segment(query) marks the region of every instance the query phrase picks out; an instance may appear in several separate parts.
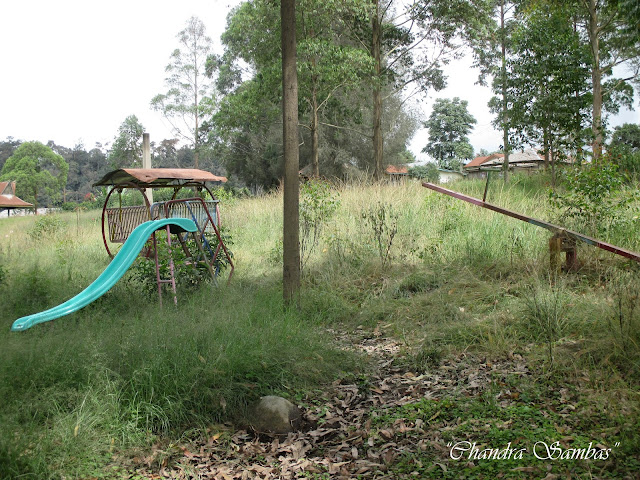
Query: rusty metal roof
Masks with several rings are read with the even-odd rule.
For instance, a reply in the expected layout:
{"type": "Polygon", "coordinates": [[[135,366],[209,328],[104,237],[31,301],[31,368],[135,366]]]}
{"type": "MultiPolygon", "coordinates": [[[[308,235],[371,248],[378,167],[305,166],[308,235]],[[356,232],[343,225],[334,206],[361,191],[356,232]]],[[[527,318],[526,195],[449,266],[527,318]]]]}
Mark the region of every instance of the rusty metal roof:
{"type": "Polygon", "coordinates": [[[490,161],[504,158],[504,154],[496,153],[486,156],[482,156],[476,157],[471,161],[464,166],[464,168],[478,167],[490,161]]]}
{"type": "Polygon", "coordinates": [[[0,182],[0,208],[30,208],[34,205],[25,201],[24,201],[15,195],[15,181],[11,182],[0,182]]]}
{"type": "Polygon", "coordinates": [[[128,168],[115,170],[107,174],[100,180],[93,185],[96,186],[113,186],[128,183],[133,183],[140,186],[147,187],[158,187],[180,185],[192,182],[226,182],[228,178],[215,175],[207,171],[196,169],[164,168],[153,168],[149,169],[137,168],[128,168]]]}
{"type": "Polygon", "coordinates": [[[400,166],[390,165],[386,168],[385,173],[392,175],[393,174],[400,175],[404,175],[408,174],[408,168],[405,166],[400,166]]]}

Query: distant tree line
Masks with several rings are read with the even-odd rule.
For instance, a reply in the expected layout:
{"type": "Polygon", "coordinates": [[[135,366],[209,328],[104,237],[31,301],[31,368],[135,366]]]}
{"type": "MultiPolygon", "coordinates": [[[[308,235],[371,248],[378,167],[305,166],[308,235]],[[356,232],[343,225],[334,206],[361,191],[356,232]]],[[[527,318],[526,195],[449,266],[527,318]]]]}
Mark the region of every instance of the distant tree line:
{"type": "MultiPolygon", "coordinates": [[[[442,68],[458,57],[465,48],[472,52],[481,73],[479,81],[492,86],[494,97],[488,106],[495,115],[495,126],[504,131],[501,148],[507,162],[510,151],[532,145],[541,149],[549,162],[566,155],[598,164],[610,140],[620,163],[632,168],[637,149],[620,146],[635,134],[632,126],[607,138],[606,116],[632,104],[634,86],[640,77],[640,40],[636,0],[423,0],[406,4],[393,0],[349,0],[340,2],[301,0],[296,3],[300,167],[311,175],[346,178],[357,176],[381,178],[386,165],[406,163],[412,157],[406,146],[421,123],[430,130],[431,138],[424,150],[450,169],[474,155],[467,136],[476,120],[466,112],[465,99],[439,100],[428,122],[418,116],[415,100],[445,88],[447,81],[442,68]]],[[[152,143],[153,165],[160,167],[196,167],[227,175],[232,182],[258,190],[278,187],[283,175],[281,58],[279,5],[267,0],[246,0],[232,10],[222,37],[223,54],[215,55],[203,22],[192,16],[177,36],[178,47],[171,53],[166,70],[166,90],[150,99],[150,106],[171,122],[174,138],[152,143]]],[[[92,191],[91,185],[112,168],[140,165],[142,125],[133,114],[124,120],[110,145],[61,147],[52,141],[46,145],[69,165],[67,178],[59,201],[78,201],[92,191]]],[[[0,143],[0,169],[23,142],[9,137],[0,143]]]]}
{"type": "MultiPolygon", "coordinates": [[[[25,180],[20,181],[18,171],[24,170],[22,166],[17,170],[9,165],[5,168],[8,160],[14,156],[21,145],[37,144],[39,142],[27,142],[9,137],[0,142],[0,179],[17,181],[17,195],[27,201],[50,206],[59,205],[65,202],[74,202],[79,203],[100,192],[92,185],[114,168],[141,167],[141,130],[139,138],[127,145],[119,136],[111,146],[98,143],[90,149],[80,142],[72,147],[61,146],[52,141],[47,142],[44,150],[39,150],[38,154],[45,155],[49,152],[58,156],[64,162],[65,182],[48,191],[43,189],[35,194],[25,192],[25,180]]],[[[151,142],[152,163],[154,167],[176,168],[193,168],[194,152],[192,147],[178,145],[178,139],[166,139],[159,142],[151,142]]],[[[224,168],[210,157],[204,157],[201,162],[201,167],[216,174],[224,174],[224,168]]],[[[48,164],[45,169],[49,169],[48,164]]]]}

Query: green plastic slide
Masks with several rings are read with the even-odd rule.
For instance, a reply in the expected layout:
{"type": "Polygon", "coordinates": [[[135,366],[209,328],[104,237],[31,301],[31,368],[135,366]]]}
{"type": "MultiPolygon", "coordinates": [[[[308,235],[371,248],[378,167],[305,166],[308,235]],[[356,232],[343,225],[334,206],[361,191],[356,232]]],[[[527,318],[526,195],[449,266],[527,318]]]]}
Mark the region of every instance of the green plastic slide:
{"type": "Polygon", "coordinates": [[[15,321],[11,327],[11,331],[24,331],[37,324],[49,321],[72,313],[84,307],[106,293],[125,273],[133,263],[153,232],[170,225],[172,232],[195,232],[197,228],[193,220],[184,218],[171,218],[144,222],[135,228],[115,257],[99,277],[84,290],[69,300],[57,306],[42,312],[23,317],[15,321]]]}

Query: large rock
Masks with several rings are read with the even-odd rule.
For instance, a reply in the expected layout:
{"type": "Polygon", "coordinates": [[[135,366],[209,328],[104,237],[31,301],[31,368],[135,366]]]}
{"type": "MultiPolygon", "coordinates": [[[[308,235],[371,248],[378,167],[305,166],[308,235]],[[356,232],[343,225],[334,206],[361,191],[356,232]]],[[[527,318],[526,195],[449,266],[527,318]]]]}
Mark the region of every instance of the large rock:
{"type": "Polygon", "coordinates": [[[255,405],[251,417],[251,425],[257,432],[262,433],[285,434],[291,432],[300,428],[302,424],[302,416],[299,408],[284,398],[277,396],[263,396],[255,405]]]}

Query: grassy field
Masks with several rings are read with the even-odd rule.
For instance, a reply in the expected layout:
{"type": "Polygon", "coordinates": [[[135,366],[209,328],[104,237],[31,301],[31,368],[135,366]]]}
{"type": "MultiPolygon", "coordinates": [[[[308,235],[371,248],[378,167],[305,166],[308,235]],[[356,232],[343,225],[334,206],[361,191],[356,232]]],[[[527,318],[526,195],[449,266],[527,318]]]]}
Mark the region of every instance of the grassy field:
{"type": "MultiPolygon", "coordinates": [[[[399,457],[380,478],[424,477],[432,478],[542,478],[540,471],[577,478],[632,478],[640,468],[639,382],[640,378],[640,271],[638,265],[591,247],[579,247],[580,271],[564,275],[549,271],[548,231],[424,189],[417,181],[399,185],[336,185],[327,195],[334,206],[314,219],[318,242],[307,241],[300,310],[284,311],[281,301],[281,195],[229,200],[222,206],[223,222],[232,237],[237,272],[229,285],[181,288],[178,307],[160,306],[134,273],[126,276],[110,292],[78,313],[19,334],[8,331],[15,318],[54,306],[84,289],[109,263],[101,241],[98,211],[0,220],[0,380],[0,478],[124,478],[128,463],[113,459],[132,458],[158,445],[175,445],[231,423],[242,426],[247,405],[263,394],[278,394],[297,402],[318,402],[336,379],[367,375],[375,368],[368,356],[335,339],[338,331],[346,338],[373,336],[394,339],[401,346],[393,362],[406,371],[426,376],[462,355],[479,356],[487,363],[521,357],[531,374],[492,378],[477,395],[448,395],[375,412],[374,424],[381,430],[402,420],[419,421],[443,432],[444,443],[467,440],[502,449],[509,441],[530,447],[534,442],[574,439],[576,446],[591,442],[614,447],[609,461],[478,463],[447,461],[445,470],[432,468],[439,457],[429,449],[399,457]],[[506,408],[496,399],[508,388],[513,401],[506,408]]],[[[507,187],[497,180],[491,186],[487,201],[545,220],[557,220],[559,215],[550,208],[545,177],[516,177],[507,187]]],[[[625,229],[612,231],[608,240],[639,252],[640,240],[636,210],[630,209],[625,229]]],[[[462,181],[452,188],[482,198],[483,182],[462,181]]]]}

